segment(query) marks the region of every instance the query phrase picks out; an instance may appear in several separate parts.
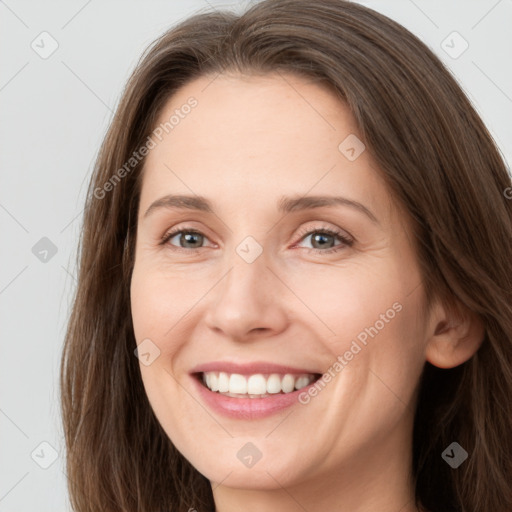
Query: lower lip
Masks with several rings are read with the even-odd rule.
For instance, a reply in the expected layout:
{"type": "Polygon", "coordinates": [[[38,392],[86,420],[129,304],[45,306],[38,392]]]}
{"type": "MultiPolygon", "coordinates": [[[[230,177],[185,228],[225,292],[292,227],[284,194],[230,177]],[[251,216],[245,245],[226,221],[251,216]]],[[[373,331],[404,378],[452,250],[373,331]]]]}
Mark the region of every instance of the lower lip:
{"type": "Polygon", "coordinates": [[[288,393],[280,393],[263,398],[237,398],[226,396],[217,392],[213,392],[200,382],[197,376],[191,375],[192,380],[194,381],[199,393],[203,400],[212,410],[226,416],[233,418],[250,420],[264,418],[283,410],[295,404],[300,404],[298,398],[301,393],[307,392],[310,387],[314,386],[315,381],[301,389],[288,393]]]}

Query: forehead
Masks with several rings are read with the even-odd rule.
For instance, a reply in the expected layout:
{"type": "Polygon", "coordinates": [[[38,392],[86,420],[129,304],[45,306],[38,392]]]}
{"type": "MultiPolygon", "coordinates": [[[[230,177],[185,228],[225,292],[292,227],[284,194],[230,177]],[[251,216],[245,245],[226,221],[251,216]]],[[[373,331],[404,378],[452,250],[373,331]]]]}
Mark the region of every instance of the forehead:
{"type": "Polygon", "coordinates": [[[329,88],[293,75],[273,74],[252,76],[232,75],[203,76],[182,87],[168,101],[161,113],[157,125],[165,128],[146,159],[143,182],[141,202],[145,203],[164,193],[194,193],[210,197],[237,200],[230,192],[236,193],[240,207],[247,206],[247,200],[259,200],[258,204],[285,194],[314,194],[339,192],[345,195],[363,197],[371,205],[383,187],[366,150],[355,160],[351,161],[340,151],[339,146],[347,137],[357,137],[358,129],[350,110],[329,88]]]}
{"type": "Polygon", "coordinates": [[[320,150],[336,148],[340,135],[357,132],[357,126],[347,106],[331,91],[325,87],[295,75],[272,74],[268,75],[231,75],[203,76],[180,88],[168,101],[161,113],[158,124],[162,125],[181,109],[189,110],[185,107],[190,98],[195,98],[196,106],[180,118],[168,133],[169,142],[194,135],[194,147],[207,149],[226,150],[232,155],[243,153],[261,157],[265,149],[278,148],[280,144],[287,148],[290,143],[306,143],[309,151],[312,145],[320,150]],[[243,146],[237,146],[238,142],[243,142],[243,146]]]}

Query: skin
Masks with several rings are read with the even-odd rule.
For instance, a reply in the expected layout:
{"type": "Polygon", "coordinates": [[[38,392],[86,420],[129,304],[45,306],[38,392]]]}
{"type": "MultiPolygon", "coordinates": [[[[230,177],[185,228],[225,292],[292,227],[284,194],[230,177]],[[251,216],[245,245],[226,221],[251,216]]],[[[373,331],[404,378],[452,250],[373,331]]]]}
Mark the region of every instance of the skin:
{"type": "Polygon", "coordinates": [[[412,248],[407,216],[397,208],[367,150],[350,162],[337,147],[350,134],[360,133],[349,110],[333,93],[316,84],[291,75],[240,76],[239,75],[202,76],[180,89],[167,103],[159,119],[164,122],[193,95],[199,104],[170,131],[147,156],[139,206],[135,262],[131,285],[132,317],[137,344],[148,337],[161,352],[150,366],[139,364],[146,393],[158,420],[179,451],[211,482],[217,512],[276,510],[287,512],[328,510],[398,512],[415,511],[411,464],[413,417],[419,376],[426,360],[443,368],[459,365],[477,350],[482,330],[469,314],[458,319],[437,303],[428,318],[421,313],[424,298],[417,258],[412,248]],[[207,408],[191,384],[188,373],[196,364],[219,360],[266,361],[327,372],[363,330],[373,325],[397,302],[402,308],[307,405],[297,404],[267,418],[249,421],[224,417],[207,408]],[[276,205],[281,196],[340,195],[363,204],[375,215],[377,223],[351,206],[325,207],[281,214],[276,205]],[[169,193],[199,195],[211,200],[215,213],[161,208],[143,217],[152,202],[169,193]],[[321,232],[325,228],[337,229],[354,240],[352,247],[330,237],[323,249],[306,231],[321,232]],[[264,249],[252,264],[241,258],[235,248],[249,235],[264,249]],[[160,246],[160,239],[172,228],[197,229],[205,236],[190,245],[180,235],[160,246]],[[237,452],[250,441],[263,455],[250,469],[237,459],[237,452]],[[336,245],[339,252],[322,254],[336,245]]]}

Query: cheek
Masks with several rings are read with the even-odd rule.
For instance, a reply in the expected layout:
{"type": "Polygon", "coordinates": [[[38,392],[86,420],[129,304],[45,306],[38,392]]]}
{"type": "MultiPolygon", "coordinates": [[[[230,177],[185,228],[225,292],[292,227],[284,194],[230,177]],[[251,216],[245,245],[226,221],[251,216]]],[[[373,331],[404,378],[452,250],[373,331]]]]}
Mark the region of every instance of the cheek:
{"type": "Polygon", "coordinates": [[[149,337],[160,345],[167,347],[168,342],[176,337],[175,332],[180,329],[182,321],[197,302],[207,291],[207,283],[195,282],[188,272],[165,272],[160,269],[156,269],[149,265],[142,265],[135,266],[131,283],[131,306],[134,330],[137,342],[149,337]]]}
{"type": "Polygon", "coordinates": [[[403,265],[376,257],[369,265],[358,264],[350,267],[327,267],[308,272],[306,278],[294,279],[294,292],[306,302],[305,322],[317,326],[317,332],[324,334],[323,342],[330,356],[332,374],[345,374],[341,379],[335,379],[340,388],[349,389],[354,393],[364,392],[373,404],[377,404],[388,397],[393,402],[397,397],[405,403],[410,399],[424,363],[424,327],[418,314],[421,307],[421,287],[415,287],[420,279],[413,265],[409,265],[410,270],[407,274],[401,271],[403,265]]]}
{"type": "Polygon", "coordinates": [[[382,258],[372,258],[372,260],[364,263],[356,263],[310,268],[298,275],[289,274],[288,281],[292,283],[295,296],[301,299],[303,305],[294,300],[307,318],[310,325],[317,326],[318,333],[325,334],[330,341],[333,350],[341,350],[345,348],[347,340],[358,338],[364,342],[365,336],[369,336],[367,328],[373,332],[387,330],[390,324],[396,324],[406,303],[415,298],[410,293],[410,278],[397,271],[382,258]]]}
{"type": "Polygon", "coordinates": [[[422,323],[418,321],[419,293],[401,297],[394,290],[391,294],[375,293],[360,303],[363,309],[343,317],[346,323],[338,322],[340,332],[346,326],[345,331],[331,347],[336,356],[341,356],[342,376],[338,383],[340,390],[349,390],[355,405],[359,402],[367,417],[373,417],[377,425],[393,425],[404,411],[404,407],[411,402],[425,362],[422,323]]]}

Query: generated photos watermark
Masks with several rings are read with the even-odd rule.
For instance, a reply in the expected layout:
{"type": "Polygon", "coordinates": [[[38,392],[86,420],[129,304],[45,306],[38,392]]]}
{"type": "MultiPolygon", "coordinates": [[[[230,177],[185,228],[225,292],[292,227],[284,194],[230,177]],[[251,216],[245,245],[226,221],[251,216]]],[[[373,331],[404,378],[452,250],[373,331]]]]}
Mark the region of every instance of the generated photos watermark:
{"type": "Polygon", "coordinates": [[[103,199],[107,193],[112,191],[118,183],[136,168],[136,167],[149,153],[153,149],[163,140],[164,133],[168,135],[198,104],[197,98],[191,97],[180,108],[176,108],[167,121],[157,126],[139,149],[133,152],[131,157],[125,162],[123,166],[116,171],[101,187],[95,187],[93,194],[96,199],[103,199]],[[158,139],[157,143],[154,139],[158,139]]]}
{"type": "Polygon", "coordinates": [[[372,339],[380,333],[391,320],[395,318],[396,314],[402,311],[403,307],[401,303],[396,302],[384,313],[379,315],[379,319],[375,321],[373,325],[362,330],[351,343],[350,348],[342,355],[338,355],[335,361],[321,377],[310,387],[298,395],[298,401],[304,405],[309,403],[313,397],[317,396],[335,376],[341,372],[368,343],[370,338],[372,339]]]}

